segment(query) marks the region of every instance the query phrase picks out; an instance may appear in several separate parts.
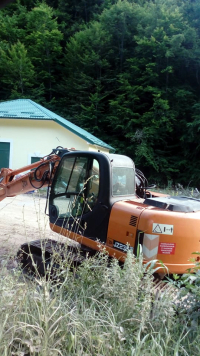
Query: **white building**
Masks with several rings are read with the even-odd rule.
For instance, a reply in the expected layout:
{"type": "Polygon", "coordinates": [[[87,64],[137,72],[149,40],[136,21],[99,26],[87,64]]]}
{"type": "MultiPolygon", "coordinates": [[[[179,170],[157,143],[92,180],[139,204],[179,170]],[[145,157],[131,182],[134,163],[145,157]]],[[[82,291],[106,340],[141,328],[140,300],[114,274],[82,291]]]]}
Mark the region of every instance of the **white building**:
{"type": "Polygon", "coordinates": [[[36,161],[50,153],[52,149],[61,146],[64,148],[74,148],[78,150],[99,150],[103,152],[113,151],[113,148],[88,132],[75,125],[47,109],[29,99],[19,99],[0,103],[0,167],[15,169],[25,166],[36,161]]]}

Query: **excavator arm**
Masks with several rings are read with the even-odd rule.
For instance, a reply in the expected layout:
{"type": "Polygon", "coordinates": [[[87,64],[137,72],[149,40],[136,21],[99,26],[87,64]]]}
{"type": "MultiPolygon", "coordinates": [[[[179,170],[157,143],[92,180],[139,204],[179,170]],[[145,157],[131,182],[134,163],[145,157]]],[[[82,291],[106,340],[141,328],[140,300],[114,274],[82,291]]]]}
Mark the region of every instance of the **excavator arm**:
{"type": "Polygon", "coordinates": [[[51,185],[53,178],[57,168],[59,162],[63,154],[70,151],[69,149],[56,148],[47,156],[46,156],[39,161],[21,168],[14,170],[7,168],[2,168],[0,172],[0,201],[7,197],[11,197],[28,192],[34,189],[37,189],[51,185]]]}

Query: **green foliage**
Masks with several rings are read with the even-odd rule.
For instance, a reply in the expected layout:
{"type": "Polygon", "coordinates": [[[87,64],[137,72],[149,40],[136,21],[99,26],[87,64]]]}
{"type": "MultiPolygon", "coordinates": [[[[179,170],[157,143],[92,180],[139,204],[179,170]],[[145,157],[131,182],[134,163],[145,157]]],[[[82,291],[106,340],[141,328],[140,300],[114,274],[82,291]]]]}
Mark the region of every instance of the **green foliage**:
{"type": "Polygon", "coordinates": [[[44,85],[50,101],[53,95],[53,92],[56,91],[55,78],[56,69],[55,66],[61,64],[61,57],[62,49],[60,43],[62,39],[62,33],[58,29],[58,25],[55,19],[53,19],[53,10],[44,3],[39,6],[34,8],[27,16],[27,27],[26,25],[27,32],[26,41],[29,54],[32,59],[34,65],[37,66],[37,77],[44,85]]]}
{"type": "Polygon", "coordinates": [[[148,1],[142,0],[112,0],[101,1],[97,0],[79,1],[47,0],[42,2],[36,1],[18,0],[0,11],[0,46],[1,56],[0,63],[1,101],[22,95],[38,101],[65,117],[71,117],[73,122],[89,131],[116,148],[116,152],[129,155],[151,180],[166,184],[168,180],[186,185],[192,179],[194,185],[199,185],[198,158],[200,151],[198,134],[199,128],[200,44],[199,20],[200,0],[193,1],[165,0],[148,1]],[[27,70],[23,69],[23,86],[19,79],[19,61],[14,53],[20,44],[24,46],[21,55],[27,70]]]}
{"type": "Polygon", "coordinates": [[[6,51],[0,50],[0,61],[1,65],[4,69],[4,73],[2,73],[1,81],[3,85],[6,84],[10,86],[12,94],[16,97],[23,97],[27,92],[29,87],[33,86],[33,75],[34,73],[33,66],[30,60],[27,55],[27,51],[22,43],[19,40],[17,43],[11,46],[11,48],[6,51]]]}
{"type": "Polygon", "coordinates": [[[187,115],[191,115],[191,108],[187,105],[195,101],[194,93],[189,87],[181,93],[182,76],[181,67],[185,72],[187,57],[190,61],[193,56],[191,49],[198,44],[196,33],[183,19],[180,8],[173,2],[165,2],[147,3],[142,5],[125,1],[118,2],[107,9],[100,16],[98,22],[93,22],[90,27],[74,35],[67,47],[67,62],[75,65],[69,65],[69,69],[73,68],[73,76],[68,75],[67,88],[67,97],[71,103],[74,98],[78,98],[72,109],[73,114],[85,129],[96,127],[94,132],[101,131],[102,139],[107,140],[109,136],[110,143],[116,147],[118,151],[128,154],[142,167],[148,167],[148,175],[155,176],[155,170],[161,179],[174,179],[183,168],[183,160],[173,159],[174,155],[179,158],[177,151],[185,137],[187,115]],[[96,77],[101,88],[100,97],[94,83],[96,77]],[[97,25],[100,34],[104,33],[104,40],[100,41],[101,35],[95,38],[97,25]],[[103,59],[106,66],[95,71],[97,63],[102,63],[103,59]],[[142,131],[142,139],[137,140],[135,134],[142,131]],[[98,99],[98,105],[94,106],[94,97],[98,99]],[[178,135],[180,142],[175,145],[175,139],[178,135]],[[178,101],[173,100],[178,95],[178,101]],[[175,79],[173,74],[177,72],[175,79]],[[88,91],[92,94],[88,97],[88,91]],[[190,37],[190,46],[188,42],[190,37]]]}
{"type": "Polygon", "coordinates": [[[177,312],[180,316],[180,318],[184,319],[184,322],[187,322],[187,328],[193,333],[199,328],[200,322],[200,261],[200,252],[195,252],[194,257],[195,267],[187,271],[189,272],[180,277],[177,276],[176,280],[176,284],[180,289],[178,300],[176,307],[177,312]]]}

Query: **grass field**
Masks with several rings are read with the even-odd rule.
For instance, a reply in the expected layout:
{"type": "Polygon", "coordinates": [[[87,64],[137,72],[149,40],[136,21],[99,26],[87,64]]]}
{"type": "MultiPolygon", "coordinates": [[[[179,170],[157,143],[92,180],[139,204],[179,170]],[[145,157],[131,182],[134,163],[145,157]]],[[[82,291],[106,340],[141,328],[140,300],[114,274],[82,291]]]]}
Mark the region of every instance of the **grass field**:
{"type": "MultiPolygon", "coordinates": [[[[66,355],[103,356],[112,355],[169,356],[190,355],[199,356],[199,339],[200,335],[199,320],[199,310],[192,297],[190,301],[179,296],[175,302],[174,295],[178,295],[179,290],[173,288],[169,291],[155,294],[152,274],[153,268],[147,270],[142,261],[142,254],[137,259],[129,252],[123,269],[119,266],[118,261],[114,259],[109,263],[107,256],[103,251],[93,258],[86,259],[84,263],[76,269],[72,268],[70,261],[61,262],[56,276],[52,281],[48,277],[48,270],[46,276],[41,278],[36,274],[35,278],[26,278],[20,269],[7,270],[6,266],[1,269],[0,288],[1,293],[0,304],[0,356],[49,356],[66,355]]],[[[199,297],[197,289],[194,296],[199,297]]]]}

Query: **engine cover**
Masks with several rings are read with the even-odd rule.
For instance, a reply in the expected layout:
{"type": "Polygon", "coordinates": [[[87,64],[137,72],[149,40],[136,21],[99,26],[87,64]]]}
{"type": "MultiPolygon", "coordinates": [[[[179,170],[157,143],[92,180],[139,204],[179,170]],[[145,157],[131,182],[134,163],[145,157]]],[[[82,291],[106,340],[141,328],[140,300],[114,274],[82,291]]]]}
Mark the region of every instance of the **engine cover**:
{"type": "Polygon", "coordinates": [[[186,213],[200,211],[200,200],[188,197],[183,196],[171,197],[173,196],[169,196],[167,197],[161,197],[149,198],[145,199],[144,204],[167,210],[178,212],[184,212],[186,213]]]}

